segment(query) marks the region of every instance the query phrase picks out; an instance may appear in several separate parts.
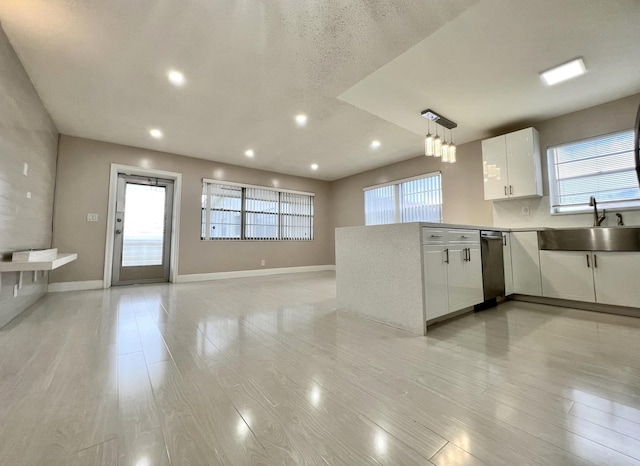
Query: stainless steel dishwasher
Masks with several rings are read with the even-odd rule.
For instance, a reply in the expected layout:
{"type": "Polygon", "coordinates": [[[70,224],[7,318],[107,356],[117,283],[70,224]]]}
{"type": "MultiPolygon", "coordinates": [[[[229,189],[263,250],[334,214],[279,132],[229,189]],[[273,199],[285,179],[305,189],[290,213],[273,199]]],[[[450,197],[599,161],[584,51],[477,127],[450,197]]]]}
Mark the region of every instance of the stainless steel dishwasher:
{"type": "Polygon", "coordinates": [[[501,231],[493,231],[487,230],[480,232],[481,242],[481,253],[483,284],[484,302],[476,307],[476,310],[481,310],[496,305],[497,301],[496,298],[505,295],[504,265],[503,258],[503,237],[501,231]]]}

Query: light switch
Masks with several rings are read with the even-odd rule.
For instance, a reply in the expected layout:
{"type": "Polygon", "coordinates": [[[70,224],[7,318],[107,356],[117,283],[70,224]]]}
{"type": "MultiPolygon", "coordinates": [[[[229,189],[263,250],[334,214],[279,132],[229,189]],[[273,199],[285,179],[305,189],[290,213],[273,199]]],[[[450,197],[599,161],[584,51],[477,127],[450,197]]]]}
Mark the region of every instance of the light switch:
{"type": "Polygon", "coordinates": [[[98,222],[98,213],[88,213],[87,216],[87,222],[98,222]]]}
{"type": "Polygon", "coordinates": [[[24,163],[23,168],[23,175],[26,176],[28,175],[28,163],[24,163]]]}
{"type": "Polygon", "coordinates": [[[31,199],[32,195],[30,191],[29,190],[26,194],[27,199],[31,199]]]}

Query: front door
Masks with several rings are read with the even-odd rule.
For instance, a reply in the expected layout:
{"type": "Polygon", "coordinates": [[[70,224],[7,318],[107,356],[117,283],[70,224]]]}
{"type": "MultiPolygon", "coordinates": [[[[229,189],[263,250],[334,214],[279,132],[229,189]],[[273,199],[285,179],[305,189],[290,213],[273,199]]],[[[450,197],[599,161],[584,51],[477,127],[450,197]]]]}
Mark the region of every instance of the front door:
{"type": "Polygon", "coordinates": [[[161,179],[119,174],[117,188],[112,285],[119,285],[168,281],[170,270],[170,254],[173,192],[173,181],[161,179]]]}

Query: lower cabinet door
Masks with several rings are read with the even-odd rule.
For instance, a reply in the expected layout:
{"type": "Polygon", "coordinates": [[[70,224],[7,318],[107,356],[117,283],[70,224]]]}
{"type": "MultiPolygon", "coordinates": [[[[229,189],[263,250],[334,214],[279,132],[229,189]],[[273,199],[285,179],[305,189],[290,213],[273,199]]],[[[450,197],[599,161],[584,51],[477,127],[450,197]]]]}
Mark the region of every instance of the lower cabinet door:
{"type": "Polygon", "coordinates": [[[453,312],[467,307],[468,297],[468,292],[466,283],[465,270],[465,248],[459,246],[455,246],[449,249],[449,261],[447,273],[448,277],[449,303],[449,312],[453,312]]]}
{"type": "Polygon", "coordinates": [[[463,247],[450,248],[450,261],[448,269],[449,297],[449,311],[453,312],[473,306],[483,301],[483,289],[481,253],[478,245],[472,245],[468,249],[463,247]]]}
{"type": "Polygon", "coordinates": [[[573,251],[550,251],[542,250],[540,254],[540,264],[543,296],[547,297],[588,302],[595,302],[594,277],[593,279],[594,262],[591,252],[573,251]]]}
{"type": "Polygon", "coordinates": [[[513,273],[511,255],[511,242],[510,233],[504,232],[502,233],[503,239],[503,257],[504,267],[505,289],[505,296],[508,296],[514,293],[513,273]]]}
{"type": "Polygon", "coordinates": [[[598,303],[633,307],[640,307],[640,252],[593,252],[594,265],[594,275],[596,299],[598,303]]]}
{"type": "Polygon", "coordinates": [[[467,301],[464,307],[471,307],[484,301],[481,255],[480,247],[469,247],[468,260],[465,264],[465,274],[467,301]]]}
{"type": "Polygon", "coordinates": [[[425,300],[426,310],[426,319],[430,320],[449,313],[448,297],[447,268],[445,248],[436,246],[423,246],[423,267],[425,300]]]}
{"type": "Polygon", "coordinates": [[[533,231],[525,231],[523,232],[513,232],[510,234],[511,244],[511,254],[513,278],[514,293],[536,296],[542,296],[540,272],[540,267],[537,232],[533,231]]]}

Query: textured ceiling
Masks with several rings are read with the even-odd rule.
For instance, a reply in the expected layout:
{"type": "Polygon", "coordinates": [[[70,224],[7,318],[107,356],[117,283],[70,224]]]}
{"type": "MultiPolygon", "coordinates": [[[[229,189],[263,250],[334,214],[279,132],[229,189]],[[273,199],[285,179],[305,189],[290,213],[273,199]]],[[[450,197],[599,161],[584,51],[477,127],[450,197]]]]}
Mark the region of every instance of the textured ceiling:
{"type": "Polygon", "coordinates": [[[420,154],[425,123],[417,115],[422,108],[433,107],[459,124],[458,143],[517,122],[564,113],[640,91],[638,75],[640,1],[611,0],[446,0],[263,0],[0,0],[0,21],[61,133],[165,151],[258,168],[330,180],[420,154]],[[575,56],[583,56],[590,70],[588,75],[555,88],[543,88],[536,73],[575,56]],[[188,83],[176,89],[165,79],[168,69],[183,70],[188,83]],[[306,128],[297,128],[292,117],[303,111],[309,118],[306,128]],[[148,129],[160,127],[166,135],[160,141],[149,138],[148,129]],[[373,138],[383,142],[377,150],[368,147],[373,138]],[[249,147],[256,152],[253,160],[242,155],[249,147]],[[320,164],[318,172],[309,171],[310,163],[320,164]],[[616,68],[601,68],[613,62],[616,68]]]}
{"type": "Polygon", "coordinates": [[[506,129],[512,129],[640,92],[640,1],[561,0],[510,1],[500,0],[484,0],[339,96],[340,99],[420,135],[426,133],[426,123],[419,113],[428,106],[460,125],[454,132],[457,142],[466,142],[491,136],[506,129]],[[583,57],[588,69],[587,75],[550,87],[546,86],[539,77],[539,73],[577,57],[583,57]]]}

